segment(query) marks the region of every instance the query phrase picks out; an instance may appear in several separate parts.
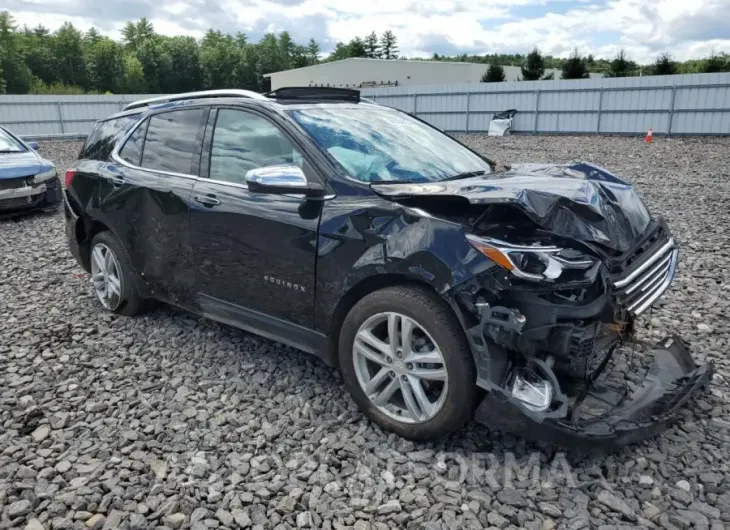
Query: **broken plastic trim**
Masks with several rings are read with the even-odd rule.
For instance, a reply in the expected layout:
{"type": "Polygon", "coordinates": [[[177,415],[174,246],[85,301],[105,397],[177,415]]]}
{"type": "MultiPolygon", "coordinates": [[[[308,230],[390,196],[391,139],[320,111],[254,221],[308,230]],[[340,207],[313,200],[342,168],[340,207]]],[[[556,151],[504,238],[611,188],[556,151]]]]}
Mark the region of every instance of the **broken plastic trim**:
{"type": "Polygon", "coordinates": [[[563,411],[541,413],[532,411],[511,395],[506,389],[493,385],[475,413],[475,419],[491,428],[512,432],[529,439],[545,441],[578,449],[607,449],[641,441],[662,432],[676,418],[678,411],[710,382],[715,369],[711,362],[697,367],[682,339],[675,336],[661,340],[652,350],[654,361],[641,385],[629,398],[621,401],[598,417],[582,418],[579,403],[576,410],[575,403],[570,405],[571,412],[567,414],[563,411]]]}

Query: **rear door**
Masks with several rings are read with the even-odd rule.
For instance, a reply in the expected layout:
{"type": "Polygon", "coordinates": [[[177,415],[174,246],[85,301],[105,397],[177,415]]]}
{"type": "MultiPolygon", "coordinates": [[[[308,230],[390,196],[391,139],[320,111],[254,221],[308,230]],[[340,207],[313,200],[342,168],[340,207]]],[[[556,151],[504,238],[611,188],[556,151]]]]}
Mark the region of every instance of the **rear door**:
{"type": "Polygon", "coordinates": [[[133,266],[146,282],[154,296],[174,304],[186,307],[190,305],[192,288],[195,280],[189,236],[189,202],[198,167],[205,122],[209,111],[209,107],[194,107],[160,112],[149,116],[135,128],[123,144],[114,153],[104,169],[104,177],[100,190],[100,208],[108,225],[121,241],[131,256],[133,266]]]}
{"type": "MultiPolygon", "coordinates": [[[[311,330],[313,310],[317,231],[323,199],[308,199],[301,195],[282,195],[250,192],[245,181],[246,172],[252,168],[284,164],[298,164],[310,180],[318,179],[292,139],[278,126],[261,114],[239,108],[220,108],[211,111],[201,164],[201,177],[194,185],[191,215],[191,241],[195,255],[199,296],[203,312],[218,319],[260,322],[261,326],[248,326],[261,333],[268,325],[285,331],[290,336],[311,330]]],[[[308,349],[305,336],[297,346],[308,349]]]]}

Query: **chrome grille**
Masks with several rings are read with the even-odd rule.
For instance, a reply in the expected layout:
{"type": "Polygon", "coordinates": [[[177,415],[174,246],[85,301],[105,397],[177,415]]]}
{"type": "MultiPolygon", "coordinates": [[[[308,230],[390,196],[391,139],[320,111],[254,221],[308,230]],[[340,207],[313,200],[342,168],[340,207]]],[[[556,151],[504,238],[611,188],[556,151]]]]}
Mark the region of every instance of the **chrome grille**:
{"type": "Polygon", "coordinates": [[[620,304],[627,308],[629,312],[635,315],[639,315],[646,311],[666,290],[673,279],[678,259],[678,250],[673,239],[669,239],[652,255],[619,279],[614,281],[614,294],[620,304]]]}

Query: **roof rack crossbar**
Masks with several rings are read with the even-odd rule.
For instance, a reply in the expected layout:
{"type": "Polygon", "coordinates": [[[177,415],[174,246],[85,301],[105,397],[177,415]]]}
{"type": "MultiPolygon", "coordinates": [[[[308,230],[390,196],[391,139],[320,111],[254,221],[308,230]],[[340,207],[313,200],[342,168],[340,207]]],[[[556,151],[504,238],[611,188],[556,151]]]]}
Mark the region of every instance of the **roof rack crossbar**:
{"type": "Polygon", "coordinates": [[[328,100],[341,101],[360,102],[360,90],[335,87],[282,87],[264,94],[267,98],[286,99],[290,100],[295,99],[328,100]]]}
{"type": "Polygon", "coordinates": [[[262,100],[267,98],[259,93],[247,90],[235,89],[219,89],[217,90],[197,91],[170,95],[160,96],[133,102],[124,107],[124,111],[148,106],[156,104],[193,99],[223,97],[245,97],[262,100]]]}

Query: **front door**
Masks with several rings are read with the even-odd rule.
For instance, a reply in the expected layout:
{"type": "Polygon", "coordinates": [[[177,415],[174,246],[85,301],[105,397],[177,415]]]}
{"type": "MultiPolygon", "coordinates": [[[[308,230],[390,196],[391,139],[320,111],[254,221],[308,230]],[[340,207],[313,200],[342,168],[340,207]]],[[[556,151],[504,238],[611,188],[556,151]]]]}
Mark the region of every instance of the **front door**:
{"type": "Polygon", "coordinates": [[[242,109],[220,108],[211,112],[201,165],[201,178],[195,183],[192,194],[190,224],[192,245],[195,258],[199,298],[202,311],[222,320],[249,319],[286,328],[287,323],[294,324],[290,329],[312,330],[317,231],[322,199],[308,199],[303,196],[257,193],[249,191],[245,181],[246,172],[253,168],[295,163],[311,174],[311,170],[298,149],[286,134],[264,116],[242,109]]]}

